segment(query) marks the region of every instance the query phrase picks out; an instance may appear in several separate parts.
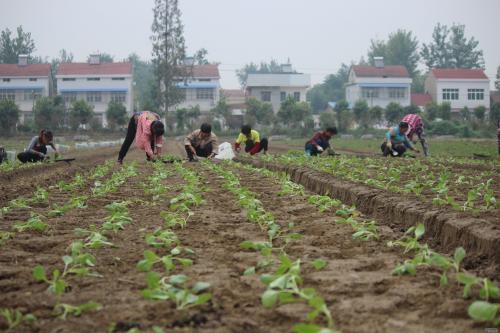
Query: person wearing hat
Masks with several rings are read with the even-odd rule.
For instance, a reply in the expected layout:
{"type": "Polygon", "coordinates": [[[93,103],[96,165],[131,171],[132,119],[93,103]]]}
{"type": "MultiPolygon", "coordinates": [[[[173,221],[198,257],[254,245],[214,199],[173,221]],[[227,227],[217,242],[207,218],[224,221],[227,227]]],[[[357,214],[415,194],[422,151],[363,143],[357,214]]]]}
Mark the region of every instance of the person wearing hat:
{"type": "Polygon", "coordinates": [[[188,159],[192,162],[197,160],[197,157],[202,157],[212,159],[215,155],[215,151],[217,147],[217,136],[212,132],[211,125],[207,123],[203,123],[200,128],[194,131],[185,137],[184,144],[188,159]]]}
{"type": "Polygon", "coordinates": [[[121,147],[118,158],[118,162],[121,164],[135,138],[137,148],[145,151],[147,160],[156,160],[161,154],[161,150],[163,143],[164,125],[160,120],[160,116],[154,112],[146,111],[136,112],[130,119],[127,132],[126,137],[121,147]]]}
{"type": "Polygon", "coordinates": [[[419,152],[419,150],[413,147],[407,137],[406,134],[409,128],[408,123],[404,122],[400,122],[399,125],[392,128],[386,133],[384,141],[381,147],[382,152],[384,156],[390,156],[399,157],[403,156],[407,149],[417,152],[419,152]]]}
{"type": "Polygon", "coordinates": [[[47,145],[51,146],[55,153],[55,157],[59,156],[58,155],[57,150],[53,143],[53,134],[50,130],[44,129],[40,131],[38,136],[33,137],[25,151],[18,154],[17,157],[22,163],[33,162],[38,162],[42,161],[46,158],[47,152],[47,145]]]}
{"type": "Polygon", "coordinates": [[[268,142],[267,138],[260,138],[259,132],[253,129],[252,129],[250,125],[244,125],[241,127],[241,131],[235,142],[235,149],[237,153],[241,150],[240,145],[245,142],[245,146],[244,150],[251,155],[254,155],[262,151],[263,151],[263,154],[266,154],[268,149],[268,142]]]}

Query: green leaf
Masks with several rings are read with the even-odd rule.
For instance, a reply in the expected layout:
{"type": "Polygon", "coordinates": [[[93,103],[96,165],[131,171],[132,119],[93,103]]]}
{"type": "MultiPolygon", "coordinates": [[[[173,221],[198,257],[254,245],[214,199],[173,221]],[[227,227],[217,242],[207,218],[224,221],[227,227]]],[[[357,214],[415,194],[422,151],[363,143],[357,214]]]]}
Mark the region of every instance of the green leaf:
{"type": "Polygon", "coordinates": [[[312,262],[311,263],[313,267],[317,270],[321,270],[326,267],[327,263],[325,260],[319,259],[317,259],[312,262]]]}
{"type": "Polygon", "coordinates": [[[246,276],[252,275],[256,273],[256,270],[254,266],[252,266],[248,268],[244,271],[243,275],[246,276]]]}
{"type": "Polygon", "coordinates": [[[172,255],[179,255],[181,253],[181,249],[178,247],[173,248],[171,251],[170,251],[172,255]]]}
{"type": "Polygon", "coordinates": [[[193,263],[194,262],[190,259],[186,258],[179,258],[177,259],[183,267],[188,267],[192,265],[193,263]]]}
{"type": "Polygon", "coordinates": [[[151,271],[153,264],[154,263],[146,260],[140,260],[137,265],[137,269],[140,271],[145,272],[151,271]]]}
{"type": "Polygon", "coordinates": [[[161,279],[161,275],[155,272],[149,272],[146,277],[148,288],[153,289],[159,286],[159,283],[161,279]]]}
{"type": "Polygon", "coordinates": [[[212,299],[212,294],[210,293],[205,293],[198,296],[196,301],[195,304],[197,305],[201,305],[206,303],[212,299]]]}
{"type": "Polygon", "coordinates": [[[45,281],[47,280],[45,270],[43,266],[37,265],[33,270],[33,275],[37,282],[38,281],[45,281]]]}
{"type": "Polygon", "coordinates": [[[276,303],[278,299],[278,296],[279,292],[274,290],[268,289],[262,294],[261,299],[262,303],[264,307],[269,308],[273,307],[276,303]]]}
{"type": "Polygon", "coordinates": [[[488,302],[482,301],[476,301],[469,306],[468,311],[469,316],[473,319],[477,321],[491,321],[494,319],[499,308],[499,306],[488,302]]]}
{"type": "Polygon", "coordinates": [[[145,259],[149,261],[154,261],[158,259],[158,256],[153,252],[149,250],[145,250],[143,254],[145,259]]]}
{"type": "Polygon", "coordinates": [[[334,333],[334,331],[330,329],[321,327],[313,324],[306,324],[300,323],[302,324],[297,324],[293,326],[293,329],[295,333],[334,333]]]}
{"type": "Polygon", "coordinates": [[[181,274],[177,275],[172,275],[169,280],[170,283],[175,285],[179,285],[185,283],[188,279],[189,278],[185,275],[181,274]]]}
{"type": "Polygon", "coordinates": [[[425,228],[424,224],[421,224],[421,223],[417,225],[415,229],[415,237],[416,239],[420,239],[423,235],[425,232],[425,228]]]}
{"type": "Polygon", "coordinates": [[[260,281],[265,284],[268,285],[273,281],[275,277],[273,275],[269,274],[262,274],[260,278],[260,281]]]}
{"type": "Polygon", "coordinates": [[[454,261],[458,264],[460,264],[462,262],[466,255],[466,252],[464,248],[463,247],[459,247],[455,250],[454,257],[454,261]]]}
{"type": "Polygon", "coordinates": [[[198,293],[207,289],[210,288],[210,283],[204,282],[196,282],[192,289],[194,293],[198,293]]]}

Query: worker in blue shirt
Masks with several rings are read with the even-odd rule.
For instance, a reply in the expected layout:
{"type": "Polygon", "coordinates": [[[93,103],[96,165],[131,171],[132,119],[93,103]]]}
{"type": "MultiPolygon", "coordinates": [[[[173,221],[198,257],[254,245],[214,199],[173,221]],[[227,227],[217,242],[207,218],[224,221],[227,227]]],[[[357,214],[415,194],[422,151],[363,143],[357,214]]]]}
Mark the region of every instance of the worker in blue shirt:
{"type": "Polygon", "coordinates": [[[386,133],[384,141],[381,147],[384,156],[388,156],[390,155],[395,157],[399,156],[399,157],[403,156],[407,149],[417,152],[419,152],[419,150],[413,147],[410,142],[406,134],[409,129],[409,125],[405,122],[401,122],[399,125],[392,128],[386,133]]]}

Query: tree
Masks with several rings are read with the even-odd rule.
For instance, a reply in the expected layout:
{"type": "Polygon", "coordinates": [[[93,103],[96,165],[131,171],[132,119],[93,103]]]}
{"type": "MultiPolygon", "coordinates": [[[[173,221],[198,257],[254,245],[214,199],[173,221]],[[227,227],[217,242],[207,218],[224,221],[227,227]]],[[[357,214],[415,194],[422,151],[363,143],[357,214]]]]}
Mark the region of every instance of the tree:
{"type": "Polygon", "coordinates": [[[204,65],[209,64],[209,60],[208,62],[206,55],[207,57],[208,52],[204,47],[196,52],[194,58],[195,62],[199,65],[204,65]]]}
{"type": "Polygon", "coordinates": [[[335,117],[335,113],[331,111],[324,111],[326,112],[321,113],[319,118],[320,122],[320,126],[323,128],[332,127],[336,125],[335,117]]]}
{"type": "Polygon", "coordinates": [[[349,66],[345,64],[341,64],[341,66],[335,74],[328,75],[322,83],[316,85],[307,92],[307,100],[309,101],[314,112],[320,112],[324,110],[329,101],[338,101],[345,98],[345,85],[348,80],[349,70],[349,66]]]}
{"type": "Polygon", "coordinates": [[[134,101],[136,101],[139,110],[145,110],[157,112],[160,106],[156,104],[156,99],[153,94],[155,83],[153,71],[153,65],[149,61],[141,60],[137,54],[133,53],[128,56],[128,60],[133,64],[133,74],[135,85],[133,90],[134,94],[134,101]]]}
{"type": "Polygon", "coordinates": [[[439,113],[439,106],[434,102],[430,102],[426,104],[425,109],[425,114],[428,120],[431,121],[435,120],[438,117],[439,113]]]}
{"type": "Polygon", "coordinates": [[[413,77],[418,73],[418,69],[417,69],[420,58],[419,51],[418,53],[419,44],[417,39],[411,31],[407,31],[403,29],[398,29],[397,31],[390,34],[389,35],[387,42],[382,40],[372,40],[368,56],[369,60],[372,65],[374,64],[374,57],[379,56],[384,57],[384,63],[388,65],[402,65],[406,67],[411,77],[413,77]]]}
{"type": "Polygon", "coordinates": [[[17,36],[12,36],[12,32],[7,28],[0,33],[0,63],[13,64],[18,63],[18,56],[21,54],[25,54],[31,56],[35,49],[35,43],[31,36],[31,33],[27,32],[24,32],[22,26],[19,26],[16,31],[17,31],[17,36]]]}
{"type": "Polygon", "coordinates": [[[295,128],[299,128],[311,114],[311,110],[309,104],[306,102],[296,102],[293,98],[289,96],[286,100],[282,102],[279,110],[277,114],[277,117],[285,126],[295,128]]]}
{"type": "Polygon", "coordinates": [[[336,115],[337,127],[338,131],[344,131],[348,129],[350,127],[352,119],[351,114],[349,110],[349,105],[347,101],[343,99],[336,103],[334,110],[336,115]]]}
{"type": "Polygon", "coordinates": [[[389,124],[393,125],[399,123],[402,118],[404,115],[404,111],[403,107],[398,103],[392,102],[386,106],[385,113],[385,119],[387,120],[389,124]]]}
{"type": "Polygon", "coordinates": [[[264,125],[270,125],[274,120],[274,113],[271,104],[266,102],[262,102],[253,97],[246,100],[247,106],[245,116],[245,122],[254,125],[257,123],[264,125]]]}
{"type": "Polygon", "coordinates": [[[475,118],[481,122],[481,123],[484,121],[486,113],[486,108],[483,106],[479,106],[474,109],[474,114],[475,118]]]}
{"type": "Polygon", "coordinates": [[[51,64],[51,73],[52,81],[54,86],[54,90],[58,91],[57,90],[57,81],[55,78],[58,68],[61,63],[72,63],[74,58],[73,54],[70,52],[68,53],[65,49],[61,49],[59,52],[59,57],[57,58],[52,59],[51,64]]]}
{"type": "Polygon", "coordinates": [[[176,87],[177,82],[186,78],[187,74],[182,62],[185,58],[185,40],[183,36],[183,25],[181,19],[181,12],[178,6],[178,0],[155,0],[153,11],[154,13],[154,18],[152,26],[153,58],[154,73],[157,84],[159,105],[163,107],[165,111],[182,101],[185,97],[184,93],[176,87]]]}
{"type": "Polygon", "coordinates": [[[491,107],[489,115],[489,119],[491,124],[496,126],[500,120],[500,102],[496,102],[492,104],[491,107]]]}
{"type": "Polygon", "coordinates": [[[413,104],[409,104],[411,105],[404,107],[404,113],[405,115],[410,114],[416,114],[421,113],[421,109],[417,106],[413,104]]]}
{"type": "Polygon", "coordinates": [[[63,127],[65,115],[64,102],[60,95],[53,98],[49,97],[42,97],[37,99],[34,108],[34,115],[35,125],[39,128],[59,128],[63,127]]]}
{"type": "Polygon", "coordinates": [[[210,113],[214,115],[214,117],[218,117],[224,119],[224,122],[227,126],[230,122],[231,114],[231,112],[228,105],[227,105],[225,97],[221,97],[216,106],[211,110],[210,109],[210,113]]]}
{"type": "Polygon", "coordinates": [[[175,111],[175,115],[176,129],[179,131],[184,131],[186,125],[187,119],[187,109],[183,108],[180,108],[175,111]]]}
{"type": "Polygon", "coordinates": [[[276,60],[272,59],[269,63],[263,61],[258,65],[252,62],[245,65],[242,69],[235,71],[241,86],[245,87],[247,82],[248,74],[253,73],[277,73],[281,72],[281,66],[276,60]]]}
{"type": "Polygon", "coordinates": [[[497,69],[495,85],[495,88],[498,90],[500,90],[500,66],[498,66],[497,69]]]}
{"type": "Polygon", "coordinates": [[[369,113],[370,124],[372,125],[380,123],[381,119],[382,120],[384,112],[383,108],[379,106],[372,106],[374,107],[370,108],[369,113]]]}
{"type": "Polygon", "coordinates": [[[93,107],[83,100],[77,100],[72,103],[70,110],[70,122],[71,126],[74,130],[78,129],[81,125],[85,125],[90,123],[94,115],[93,107]]]}
{"type": "Polygon", "coordinates": [[[187,109],[186,117],[188,121],[190,130],[194,130],[194,122],[201,114],[200,108],[199,105],[197,105],[193,107],[187,109]]]}
{"type": "Polygon", "coordinates": [[[14,132],[18,121],[20,112],[19,108],[13,100],[0,100],[0,127],[2,135],[8,135],[14,132]]]}
{"type": "Polygon", "coordinates": [[[463,121],[469,121],[470,119],[470,111],[468,107],[466,106],[460,110],[460,115],[463,121]]]}
{"type": "Polygon", "coordinates": [[[353,108],[353,113],[355,120],[358,124],[361,127],[366,129],[370,126],[370,121],[369,108],[367,103],[366,100],[358,100],[355,104],[353,108]]]}
{"type": "MultiPolygon", "coordinates": [[[[103,52],[104,53],[99,53],[99,59],[100,63],[113,63],[114,61],[114,56],[111,55],[107,53],[103,52]]],[[[90,54],[87,58],[87,62],[90,62],[90,54]]]]}
{"type": "Polygon", "coordinates": [[[127,114],[126,107],[121,103],[113,101],[110,101],[107,108],[106,112],[106,116],[108,124],[109,127],[113,130],[115,130],[117,126],[122,126],[126,124],[127,120],[127,114]]]}
{"type": "Polygon", "coordinates": [[[443,102],[439,107],[439,114],[438,112],[439,118],[440,118],[444,120],[450,120],[451,118],[451,104],[448,102],[443,102]]]}
{"type": "Polygon", "coordinates": [[[430,69],[435,67],[440,68],[484,68],[483,50],[478,49],[479,43],[474,37],[467,39],[465,35],[465,25],[457,24],[453,24],[450,29],[445,25],[438,24],[434,29],[431,42],[427,44],[423,44],[421,55],[424,60],[425,65],[430,69]]]}

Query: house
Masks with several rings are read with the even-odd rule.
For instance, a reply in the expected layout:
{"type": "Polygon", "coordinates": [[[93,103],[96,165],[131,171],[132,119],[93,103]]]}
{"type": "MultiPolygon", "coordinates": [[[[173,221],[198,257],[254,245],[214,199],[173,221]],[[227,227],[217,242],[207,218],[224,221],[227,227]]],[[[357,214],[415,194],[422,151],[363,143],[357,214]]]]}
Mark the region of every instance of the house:
{"type": "Polygon", "coordinates": [[[439,104],[446,102],[450,102],[452,111],[457,113],[466,106],[471,110],[479,106],[483,106],[489,109],[490,94],[489,87],[489,80],[482,69],[443,69],[435,68],[430,71],[425,80],[425,91],[432,96],[433,101],[439,104]]]}
{"type": "Polygon", "coordinates": [[[50,64],[28,64],[28,55],[19,55],[18,64],[0,64],[0,100],[8,99],[15,101],[21,112],[20,117],[20,123],[23,124],[33,121],[33,110],[36,100],[42,96],[47,97],[52,95],[52,84],[50,64]]]}
{"type": "Polygon", "coordinates": [[[184,100],[180,103],[176,105],[174,109],[191,108],[197,106],[199,107],[202,114],[207,113],[216,106],[220,98],[220,74],[217,64],[209,64],[199,65],[189,64],[189,58],[187,63],[185,60],[185,67],[187,74],[187,79],[178,79],[177,87],[183,90],[184,94],[184,100]]]}
{"type": "Polygon", "coordinates": [[[244,90],[234,89],[221,89],[221,94],[225,99],[227,105],[231,113],[231,117],[226,125],[232,128],[237,128],[242,126],[244,121],[244,113],[247,107],[246,102],[246,96],[244,90]]]}
{"type": "Polygon", "coordinates": [[[281,65],[281,71],[273,73],[249,73],[247,78],[246,87],[247,97],[253,97],[263,102],[268,102],[272,104],[273,110],[276,114],[279,110],[282,102],[290,96],[296,101],[305,102],[307,89],[310,87],[311,81],[309,74],[298,73],[292,70],[292,66],[289,64],[281,65]]]}
{"type": "Polygon", "coordinates": [[[382,57],[375,57],[375,66],[365,65],[353,65],[350,70],[346,87],[346,99],[349,105],[353,105],[359,100],[365,99],[370,107],[377,106],[384,108],[392,102],[398,103],[404,107],[410,105],[410,95],[412,80],[406,68],[400,65],[392,66],[385,66],[382,57]]]}
{"type": "Polygon", "coordinates": [[[91,55],[89,63],[61,63],[58,68],[56,76],[57,84],[57,93],[63,97],[66,106],[68,109],[73,101],[82,99],[93,106],[96,120],[101,123],[103,127],[107,127],[106,112],[108,105],[111,101],[122,103],[125,107],[129,115],[134,111],[133,88],[133,70],[131,62],[101,63],[99,55],[91,55]]]}
{"type": "Polygon", "coordinates": [[[411,93],[411,104],[416,106],[419,107],[422,112],[424,111],[425,107],[427,104],[432,102],[432,97],[430,94],[422,93],[411,93]]]}

